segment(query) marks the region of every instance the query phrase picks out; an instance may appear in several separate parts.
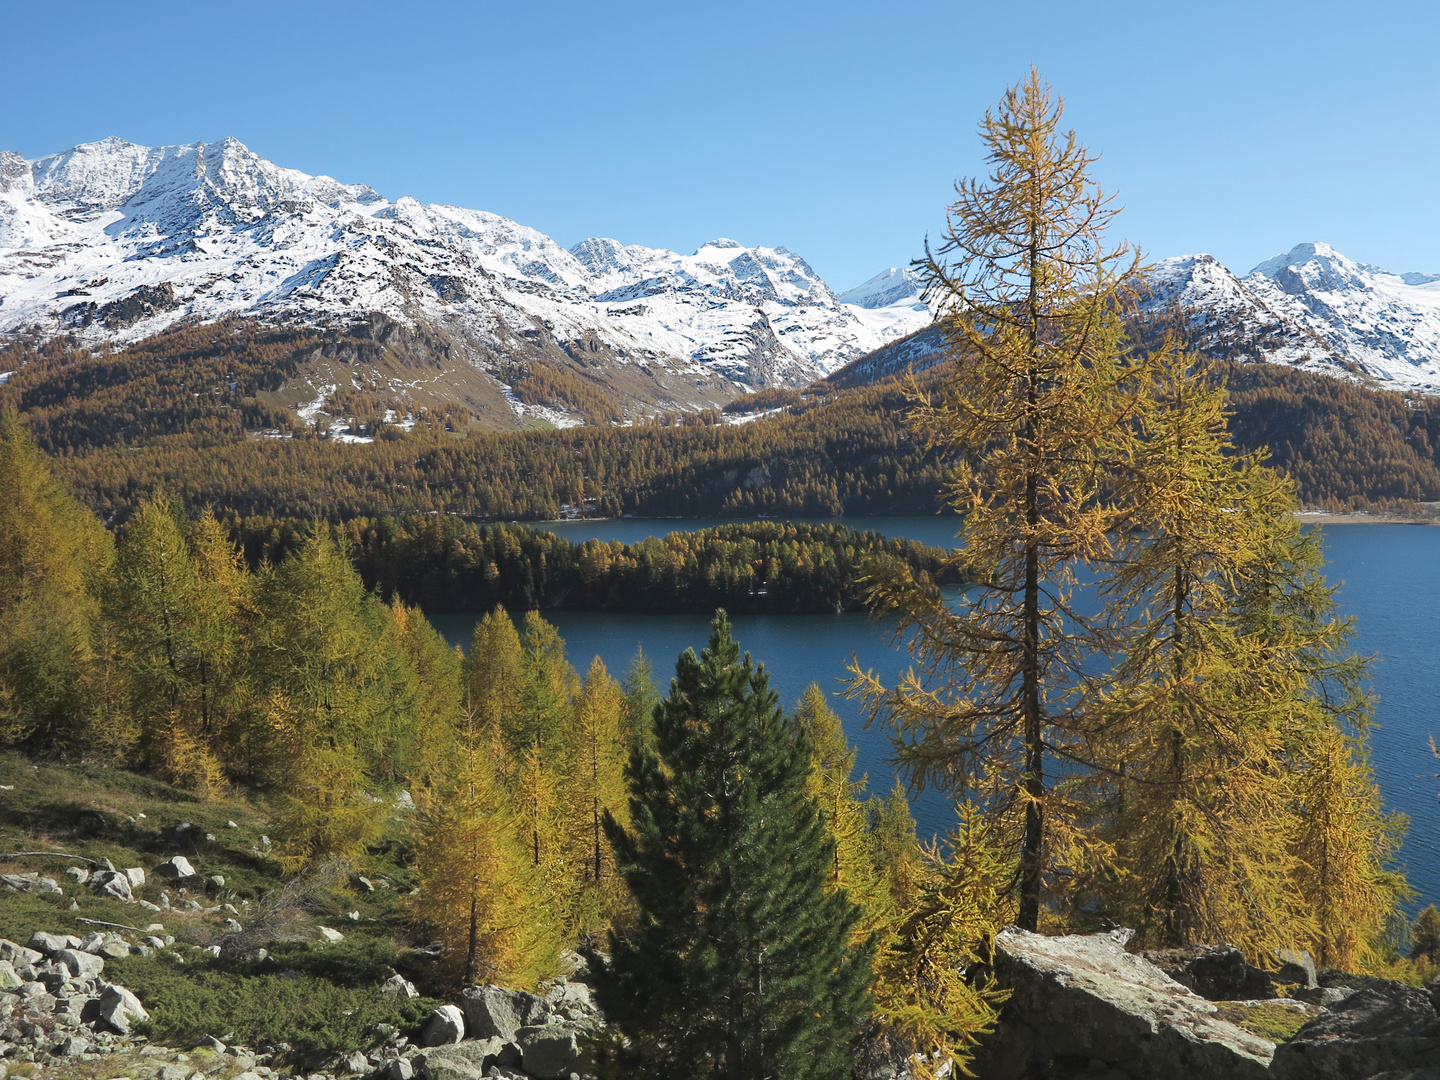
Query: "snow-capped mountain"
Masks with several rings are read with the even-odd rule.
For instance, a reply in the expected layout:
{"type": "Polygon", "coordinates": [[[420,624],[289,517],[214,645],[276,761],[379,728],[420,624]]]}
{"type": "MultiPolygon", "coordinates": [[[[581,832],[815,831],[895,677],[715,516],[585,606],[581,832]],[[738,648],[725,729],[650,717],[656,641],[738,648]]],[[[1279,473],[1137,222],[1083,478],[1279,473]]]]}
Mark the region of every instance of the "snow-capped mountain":
{"type": "Polygon", "coordinates": [[[539,358],[611,391],[632,411],[714,403],[762,386],[804,384],[929,321],[929,313],[911,306],[904,313],[840,301],[801,257],[789,251],[715,240],[688,255],[591,238],[567,251],[548,236],[498,215],[404,198],[391,202],[371,189],[278,167],[235,140],[153,148],[111,138],[33,161],[0,151],[0,332],[75,333],[81,340],[129,342],[155,333],[180,320],[244,316],[336,327],[373,314],[444,336],[467,365],[496,376],[502,364],[539,358]]]}
{"type": "MultiPolygon", "coordinates": [[[[1307,243],[1260,264],[1242,279],[1207,254],[1163,258],[1149,269],[1141,293],[1140,309],[1153,317],[1173,308],[1186,320],[1188,343],[1210,353],[1240,360],[1294,365],[1397,390],[1440,394],[1440,276],[1420,273],[1393,274],[1376,266],[1354,262],[1324,243],[1307,243]]],[[[943,339],[936,327],[913,333],[836,371],[829,381],[844,386],[932,366],[944,359],[943,339]]],[[[883,304],[915,284],[893,268],[839,297],[860,304],[883,304]]]]}
{"type": "Polygon", "coordinates": [[[1393,389],[1440,393],[1440,276],[1412,273],[1400,275],[1349,259],[1325,243],[1300,243],[1289,252],[1267,260],[1239,279],[1208,255],[1184,256],[1158,262],[1150,278],[1152,308],[1174,302],[1190,309],[1202,344],[1242,359],[1257,359],[1367,377],[1393,389]]]}

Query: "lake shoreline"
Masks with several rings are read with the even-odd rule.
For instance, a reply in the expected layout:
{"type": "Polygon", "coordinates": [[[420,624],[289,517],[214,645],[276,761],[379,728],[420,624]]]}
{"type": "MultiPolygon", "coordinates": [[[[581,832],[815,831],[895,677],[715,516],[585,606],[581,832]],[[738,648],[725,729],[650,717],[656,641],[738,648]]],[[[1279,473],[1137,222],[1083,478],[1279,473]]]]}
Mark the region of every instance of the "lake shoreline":
{"type": "Polygon", "coordinates": [[[1348,511],[1342,512],[1313,511],[1298,511],[1295,516],[1304,523],[1342,525],[1362,524],[1431,526],[1440,525],[1440,517],[1409,515],[1387,512],[1348,511]]]}
{"type": "MultiPolygon", "coordinates": [[[[707,516],[691,517],[660,517],[652,518],[631,516],[557,519],[516,521],[504,523],[537,528],[548,526],[568,526],[573,528],[585,524],[602,524],[651,522],[680,523],[699,521],[721,522],[774,521],[812,521],[821,520],[844,524],[845,516],[821,519],[802,516],[773,515],[727,519],[720,519],[707,516]]],[[[1363,524],[1410,525],[1434,526],[1440,524],[1440,515],[1429,513],[1421,515],[1390,512],[1301,510],[1294,515],[1303,523],[1340,525],[1363,524]]],[[[952,519],[958,522],[958,515],[937,514],[933,515],[888,515],[896,519],[913,519],[917,517],[933,517],[938,520],[952,519]]],[[[869,520],[884,519],[887,515],[857,515],[856,520],[869,520]]]]}

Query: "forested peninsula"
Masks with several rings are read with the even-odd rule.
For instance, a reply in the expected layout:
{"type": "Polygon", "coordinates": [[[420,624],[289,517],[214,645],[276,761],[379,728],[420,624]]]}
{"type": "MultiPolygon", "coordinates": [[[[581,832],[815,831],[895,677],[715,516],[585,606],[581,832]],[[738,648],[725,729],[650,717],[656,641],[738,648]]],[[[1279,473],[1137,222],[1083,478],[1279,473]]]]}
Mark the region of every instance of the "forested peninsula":
{"type": "MultiPolygon", "coordinates": [[[[349,519],[338,532],[367,588],[429,611],[487,611],[498,605],[512,611],[553,609],[708,613],[720,607],[736,613],[808,613],[864,610],[865,577],[896,562],[943,585],[961,584],[963,576],[941,549],[829,523],[754,522],[731,524],[690,532],[678,531],[632,544],[592,539],[576,543],[539,528],[516,524],[477,525],[446,515],[349,519]]],[[[252,518],[239,522],[233,529],[251,566],[280,560],[301,548],[313,532],[313,523],[252,518]]]]}

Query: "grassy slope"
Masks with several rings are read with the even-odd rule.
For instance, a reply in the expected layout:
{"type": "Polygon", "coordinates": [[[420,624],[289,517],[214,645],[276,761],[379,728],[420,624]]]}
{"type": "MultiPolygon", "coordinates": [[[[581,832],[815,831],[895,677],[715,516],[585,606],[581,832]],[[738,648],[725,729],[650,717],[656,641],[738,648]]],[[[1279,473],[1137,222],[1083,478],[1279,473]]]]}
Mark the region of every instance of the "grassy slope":
{"type": "Polygon", "coordinates": [[[396,885],[369,893],[343,873],[319,874],[295,901],[278,909],[274,901],[287,878],[262,844],[270,819],[268,800],[246,792],[209,804],[158,782],[121,770],[38,761],[7,753],[0,756],[0,832],[0,852],[47,851],[110,859],[117,867],[143,867],[148,879],[136,896],[157,903],[163,889],[178,901],[177,887],[148,872],[178,850],[161,842],[162,827],[187,820],[216,837],[212,843],[201,839],[181,850],[207,882],[187,892],[207,907],[229,902],[248,931],[244,943],[213,958],[198,948],[222,937],[224,913],[150,912],[137,905],[100,897],[63,874],[76,861],[44,856],[0,859],[0,872],[38,871],[61,882],[65,897],[30,896],[0,889],[0,936],[23,943],[37,930],[84,935],[96,928],[82,919],[117,923],[141,929],[158,922],[177,942],[174,950],[106,962],[106,978],[135,990],[152,1014],[150,1035],[164,1043],[187,1046],[208,1034],[251,1045],[288,1043],[295,1049],[351,1049],[372,1044],[374,1025],[385,1021],[406,1030],[415,1028],[437,1002],[426,998],[404,1001],[378,993],[377,986],[397,970],[424,982],[423,955],[410,951],[401,893],[407,890],[405,870],[391,856],[379,855],[363,869],[396,885]],[[315,924],[334,926],[347,936],[331,945],[316,940],[315,924]],[[255,949],[263,942],[271,957],[260,960],[255,949]],[[223,888],[207,881],[213,874],[225,878],[223,888]]]}

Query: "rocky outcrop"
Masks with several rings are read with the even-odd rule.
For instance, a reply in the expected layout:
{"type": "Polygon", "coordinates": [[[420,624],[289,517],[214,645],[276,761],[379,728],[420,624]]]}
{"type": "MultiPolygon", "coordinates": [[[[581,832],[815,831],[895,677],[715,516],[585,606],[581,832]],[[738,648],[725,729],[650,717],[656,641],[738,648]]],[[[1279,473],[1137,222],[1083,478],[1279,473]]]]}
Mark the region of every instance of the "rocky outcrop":
{"type": "Polygon", "coordinates": [[[1410,1078],[1416,1070],[1440,1071],[1440,1020],[1435,999],[1440,990],[1429,992],[1395,982],[1378,981],[1358,990],[1299,1030],[1293,1038],[1277,1047],[1272,1070],[1276,1080],[1364,1080],[1393,1073],[1410,1078]]]}
{"type": "Polygon", "coordinates": [[[1013,993],[1003,1012],[1001,1026],[984,1045],[975,1072],[989,1080],[1018,1080],[1088,1071],[1099,1076],[1113,1071],[1132,1078],[1185,1078],[1189,1080],[1258,1080],[1267,1076],[1274,1044],[1219,1018],[1217,1007],[1143,958],[1125,951],[1133,931],[1121,930],[1101,934],[1048,937],[1011,927],[995,937],[993,969],[998,982],[1013,993]]]}
{"type": "Polygon", "coordinates": [[[1191,946],[1143,952],[1139,954],[1171,978],[1210,1001],[1233,1001],[1268,999],[1276,996],[1271,977],[1267,972],[1246,962],[1241,951],[1232,944],[1191,946]]]}

